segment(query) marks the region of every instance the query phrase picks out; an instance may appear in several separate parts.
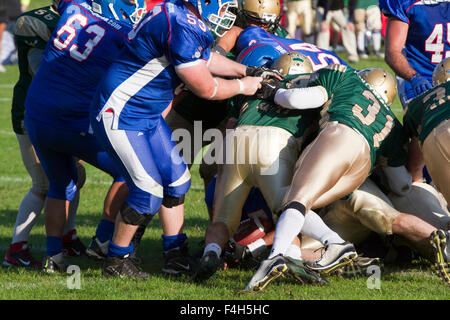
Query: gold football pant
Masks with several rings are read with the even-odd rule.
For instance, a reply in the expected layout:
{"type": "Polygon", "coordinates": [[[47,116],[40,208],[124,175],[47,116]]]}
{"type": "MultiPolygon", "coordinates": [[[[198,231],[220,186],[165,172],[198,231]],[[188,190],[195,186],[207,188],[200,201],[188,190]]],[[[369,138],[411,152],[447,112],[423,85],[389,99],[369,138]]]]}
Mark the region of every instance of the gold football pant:
{"type": "Polygon", "coordinates": [[[423,142],[422,149],[424,160],[433,182],[441,193],[443,194],[447,202],[450,203],[450,119],[448,119],[443,121],[435,128],[432,131],[423,142]]]}
{"type": "Polygon", "coordinates": [[[272,212],[278,212],[281,208],[281,203],[284,195],[283,191],[291,182],[294,166],[299,154],[300,141],[296,139],[286,130],[274,127],[240,126],[228,133],[225,140],[224,149],[226,162],[220,166],[217,180],[213,205],[213,223],[221,222],[227,225],[230,236],[234,234],[240,222],[243,206],[252,187],[258,187],[272,212]]]}
{"type": "Polygon", "coordinates": [[[310,35],[312,32],[313,22],[313,18],[314,14],[311,3],[311,0],[297,0],[295,1],[288,1],[287,7],[288,5],[287,20],[287,30],[291,38],[295,38],[296,28],[301,25],[303,35],[310,35]]]}
{"type": "Polygon", "coordinates": [[[369,146],[364,137],[356,131],[346,125],[336,122],[329,122],[320,132],[316,139],[305,149],[297,163],[295,173],[290,187],[283,202],[283,206],[291,202],[296,201],[302,203],[306,208],[306,212],[310,209],[323,207],[338,199],[347,195],[360,186],[369,175],[371,167],[371,160],[369,146]]]}

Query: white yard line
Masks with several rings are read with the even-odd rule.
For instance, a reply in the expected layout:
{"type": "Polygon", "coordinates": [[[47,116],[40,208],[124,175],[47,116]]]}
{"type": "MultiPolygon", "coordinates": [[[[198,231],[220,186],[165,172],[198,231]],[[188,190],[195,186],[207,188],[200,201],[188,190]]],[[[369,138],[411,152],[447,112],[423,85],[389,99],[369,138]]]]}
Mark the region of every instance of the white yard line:
{"type": "Polygon", "coordinates": [[[13,88],[15,84],[0,84],[0,89],[4,89],[13,88]]]}

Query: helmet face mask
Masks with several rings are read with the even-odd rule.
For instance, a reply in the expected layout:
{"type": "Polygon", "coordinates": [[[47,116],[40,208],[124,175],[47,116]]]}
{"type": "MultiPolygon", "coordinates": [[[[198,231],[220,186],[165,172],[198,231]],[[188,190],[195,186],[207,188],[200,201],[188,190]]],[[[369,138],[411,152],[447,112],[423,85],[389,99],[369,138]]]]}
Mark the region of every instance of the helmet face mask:
{"type": "Polygon", "coordinates": [[[394,78],[390,73],[383,69],[379,68],[368,68],[370,69],[365,69],[358,72],[359,77],[368,83],[381,97],[387,105],[391,105],[397,94],[397,86],[396,82],[394,78]]]}
{"type": "Polygon", "coordinates": [[[435,68],[432,75],[433,85],[434,86],[444,83],[450,80],[450,57],[441,61],[435,68]]]}
{"type": "Polygon", "coordinates": [[[311,73],[313,72],[313,67],[309,59],[304,55],[300,53],[296,52],[289,52],[284,54],[279,57],[272,63],[271,68],[280,72],[281,74],[286,75],[298,74],[311,73]]]}
{"type": "Polygon", "coordinates": [[[133,25],[137,24],[146,13],[146,5],[144,0],[93,0],[92,5],[93,11],[98,13],[104,16],[111,17],[117,20],[125,22],[133,25]]]}

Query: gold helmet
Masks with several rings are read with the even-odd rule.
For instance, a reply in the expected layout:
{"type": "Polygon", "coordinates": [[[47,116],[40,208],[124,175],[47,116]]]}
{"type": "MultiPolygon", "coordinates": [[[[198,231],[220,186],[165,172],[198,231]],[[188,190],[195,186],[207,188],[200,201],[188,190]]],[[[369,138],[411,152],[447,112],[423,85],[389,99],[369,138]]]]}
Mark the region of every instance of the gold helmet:
{"type": "Polygon", "coordinates": [[[358,74],[361,78],[371,85],[371,87],[385,100],[386,104],[391,105],[397,94],[397,86],[396,82],[394,78],[390,73],[383,69],[379,68],[370,68],[359,71],[358,74]]]}
{"type": "Polygon", "coordinates": [[[279,20],[280,16],[280,0],[239,0],[239,9],[245,17],[258,23],[267,24],[271,24],[275,23],[279,20]]]}
{"type": "Polygon", "coordinates": [[[284,75],[292,74],[296,74],[313,73],[313,67],[309,59],[304,55],[300,53],[296,52],[287,52],[278,57],[272,64],[270,68],[278,71],[284,75]]]}
{"type": "Polygon", "coordinates": [[[450,80],[450,57],[443,60],[436,66],[432,75],[433,86],[434,85],[435,86],[448,81],[450,80]]]}

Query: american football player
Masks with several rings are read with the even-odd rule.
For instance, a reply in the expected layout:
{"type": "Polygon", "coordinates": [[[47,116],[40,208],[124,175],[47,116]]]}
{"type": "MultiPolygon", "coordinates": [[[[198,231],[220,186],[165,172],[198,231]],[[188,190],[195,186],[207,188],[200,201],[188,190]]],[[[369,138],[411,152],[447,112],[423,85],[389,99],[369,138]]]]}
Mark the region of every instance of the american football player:
{"type": "MultiPolygon", "coordinates": [[[[386,30],[385,51],[385,60],[395,73],[397,77],[399,96],[401,104],[405,108],[411,99],[432,88],[432,74],[435,66],[450,55],[450,44],[448,40],[450,33],[448,22],[450,18],[450,5],[449,1],[379,0],[379,7],[388,18],[386,30]]],[[[409,148],[408,168],[412,174],[414,181],[422,182],[424,163],[417,139],[412,139],[409,148]]],[[[425,177],[430,180],[425,170],[425,177]]]]}
{"type": "Polygon", "coordinates": [[[450,104],[449,100],[450,88],[450,57],[445,59],[436,66],[432,76],[433,88],[425,92],[410,102],[405,110],[404,120],[404,125],[411,137],[418,139],[426,165],[434,183],[439,190],[444,196],[447,202],[450,203],[450,180],[449,147],[450,104]]]}
{"type": "Polygon", "coordinates": [[[287,4],[285,1],[285,8],[287,8],[286,15],[286,26],[289,33],[289,38],[296,38],[296,30],[300,25],[302,34],[302,40],[309,42],[314,42],[313,32],[314,22],[315,17],[312,5],[312,0],[287,0],[287,4]]]}
{"type": "MultiPolygon", "coordinates": [[[[287,111],[272,103],[253,97],[237,96],[230,101],[233,117],[237,119],[234,130],[227,133],[223,149],[224,164],[220,166],[214,195],[213,212],[213,221],[206,231],[204,253],[195,276],[196,281],[206,280],[214,274],[219,267],[222,250],[228,241],[235,233],[241,219],[242,208],[252,187],[258,187],[266,200],[269,209],[275,213],[280,211],[283,197],[282,189],[290,185],[295,164],[301,149],[302,141],[315,131],[318,113],[314,112],[310,113],[300,112],[295,110],[287,111]]],[[[313,70],[310,62],[304,55],[294,52],[290,52],[281,56],[274,61],[270,68],[279,71],[287,77],[297,77],[301,74],[309,73],[313,70]]],[[[298,261],[301,257],[299,249],[292,248],[292,252],[286,255],[298,261]]],[[[329,238],[330,243],[340,243],[345,242],[334,233],[329,238]]],[[[260,61],[257,56],[247,55],[253,58],[245,61],[251,65],[253,61],[260,61]]],[[[314,216],[312,211],[310,219],[314,216]]],[[[286,270],[288,265],[283,265],[286,270]]],[[[315,218],[320,219],[316,214],[315,218]]],[[[299,241],[293,238],[292,241],[299,241]]]]}
{"type": "MultiPolygon", "coordinates": [[[[210,51],[214,40],[212,32],[221,37],[232,27],[236,17],[230,10],[237,6],[233,1],[218,2],[214,0],[207,2],[174,0],[155,5],[127,36],[128,40],[123,51],[104,76],[91,105],[91,126],[101,145],[105,148],[117,167],[125,178],[129,193],[116,221],[114,237],[109,243],[109,252],[103,268],[103,274],[114,275],[120,273],[128,262],[132,248],[130,242],[139,225],[150,215],[154,215],[162,205],[175,216],[184,215],[184,196],[190,186],[190,176],[188,168],[171,137],[172,133],[161,114],[171,105],[176,88],[183,84],[199,97],[210,100],[222,100],[238,94],[250,95],[256,92],[262,79],[260,69],[252,69],[210,51]],[[239,79],[226,79],[217,76],[237,77],[239,79]]],[[[180,232],[173,240],[183,244],[187,237],[180,232]]],[[[191,266],[185,266],[191,272],[191,266]]]]}
{"type": "Polygon", "coordinates": [[[375,55],[384,58],[384,54],[381,50],[382,33],[381,35],[382,28],[381,13],[377,0],[358,0],[355,6],[354,15],[356,34],[357,48],[359,57],[364,58],[368,58],[368,51],[369,39],[372,42],[375,55]]]}
{"type": "Polygon", "coordinates": [[[113,225],[115,214],[127,193],[123,179],[106,153],[100,146],[95,138],[89,131],[89,105],[101,77],[123,46],[124,39],[142,12],[143,2],[108,1],[60,0],[57,9],[61,17],[58,22],[46,48],[42,62],[29,88],[25,104],[26,112],[25,127],[49,181],[49,189],[45,206],[47,255],[42,268],[44,272],[66,271],[67,265],[62,254],[62,233],[66,220],[68,203],[73,201],[79,183],[74,157],[78,157],[110,174],[114,179],[105,201],[104,213],[98,229],[110,231],[101,233],[112,235],[111,228],[104,225],[113,225]]]}
{"type": "MultiPolygon", "coordinates": [[[[27,91],[33,77],[39,67],[46,44],[60,17],[53,5],[36,9],[25,13],[18,17],[15,26],[14,35],[18,48],[19,79],[14,88],[12,107],[11,112],[13,129],[16,135],[20,149],[23,163],[32,180],[32,186],[21,202],[18,211],[11,244],[6,253],[3,265],[7,266],[40,267],[42,263],[33,258],[28,249],[28,237],[43,208],[48,188],[48,181],[24,127],[24,116],[25,110],[24,103],[27,91]]],[[[63,236],[63,248],[66,253],[73,256],[83,255],[86,248],[77,236],[75,228],[75,216],[78,204],[79,192],[77,192],[69,208],[68,220],[64,227],[63,236]]],[[[79,176],[80,188],[85,177],[85,171],[81,162],[77,160],[77,167],[79,176]]]]}
{"type": "MultiPolygon", "coordinates": [[[[263,261],[255,274],[246,287],[247,290],[258,290],[283,272],[283,256],[291,242],[302,230],[307,212],[312,208],[322,207],[350,193],[363,183],[370,173],[380,153],[387,158],[388,168],[396,168],[404,164],[406,153],[403,149],[404,138],[401,125],[389,107],[397,93],[394,78],[384,69],[368,69],[358,72],[341,65],[333,65],[316,71],[308,87],[295,89],[295,84],[289,89],[279,89],[273,85],[264,85],[257,94],[274,101],[281,106],[293,109],[321,108],[320,132],[317,137],[302,153],[297,163],[292,183],[283,201],[283,210],[277,223],[272,250],[267,260],[263,261]],[[388,146],[383,143],[386,139],[397,142],[388,146]]],[[[318,271],[328,269],[344,260],[356,257],[356,251],[351,243],[329,244],[321,258],[308,267],[318,271]]],[[[406,179],[402,181],[395,181],[400,190],[411,183],[406,179]]],[[[404,171],[400,169],[396,180],[404,176],[404,171]]]]}

